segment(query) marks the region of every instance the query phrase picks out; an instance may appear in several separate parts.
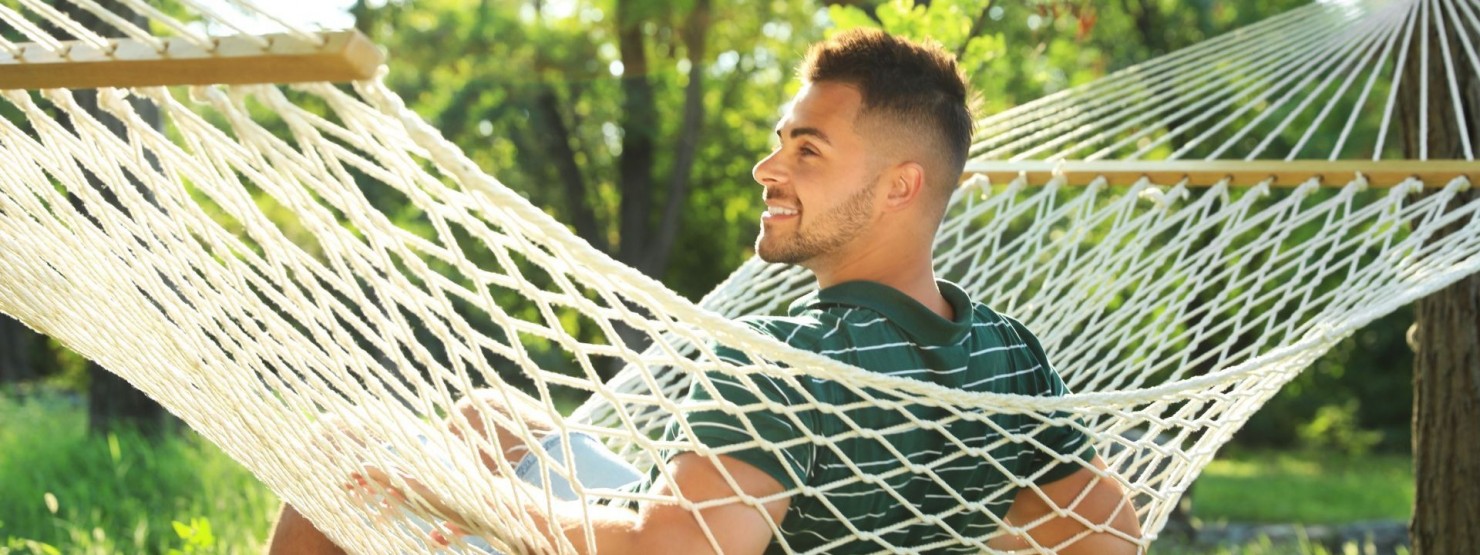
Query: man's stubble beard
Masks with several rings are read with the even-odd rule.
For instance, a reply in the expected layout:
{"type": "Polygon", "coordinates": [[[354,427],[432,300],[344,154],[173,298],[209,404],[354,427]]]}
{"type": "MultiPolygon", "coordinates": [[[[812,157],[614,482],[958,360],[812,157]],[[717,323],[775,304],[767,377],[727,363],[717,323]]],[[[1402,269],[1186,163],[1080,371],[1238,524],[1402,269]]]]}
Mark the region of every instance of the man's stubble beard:
{"type": "Polygon", "coordinates": [[[878,182],[876,177],[869,184],[853,194],[841,204],[817,217],[809,228],[804,229],[799,218],[795,230],[789,237],[771,237],[769,242],[763,225],[756,241],[756,253],[764,262],[801,265],[810,260],[833,253],[855,237],[868,226],[871,214],[872,194],[878,182]]]}

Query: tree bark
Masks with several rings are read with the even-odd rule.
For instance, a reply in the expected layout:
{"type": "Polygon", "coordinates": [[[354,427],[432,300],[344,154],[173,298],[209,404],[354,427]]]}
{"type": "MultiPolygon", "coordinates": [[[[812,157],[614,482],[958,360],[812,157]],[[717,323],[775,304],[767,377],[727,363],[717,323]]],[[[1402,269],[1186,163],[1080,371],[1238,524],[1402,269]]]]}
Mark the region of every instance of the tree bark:
{"type": "Polygon", "coordinates": [[[617,259],[637,267],[645,259],[644,252],[649,248],[648,237],[652,223],[653,181],[657,131],[660,127],[654,90],[650,78],[643,27],[646,22],[640,15],[644,3],[633,0],[618,0],[616,7],[616,21],[619,51],[623,66],[621,85],[623,97],[620,125],[623,133],[621,154],[618,161],[620,200],[620,244],[617,250],[617,259]]]}
{"type": "Polygon", "coordinates": [[[684,31],[689,67],[682,124],[673,166],[669,178],[666,202],[655,240],[642,270],[649,275],[659,278],[665,273],[678,232],[701,137],[705,114],[704,91],[705,46],[710,22],[709,0],[696,0],[684,31]]]}
{"type": "MultiPolygon", "coordinates": [[[[542,52],[537,52],[535,59],[534,109],[531,113],[531,124],[535,129],[534,136],[541,151],[549,153],[562,188],[567,212],[577,235],[598,249],[611,254],[611,250],[600,221],[588,200],[588,186],[577,160],[578,147],[572,125],[568,125],[560,108],[560,102],[555,85],[546,78],[546,61],[542,52]]],[[[537,20],[543,20],[543,3],[538,1],[534,4],[537,20]]],[[[571,94],[572,102],[579,96],[571,94]]]]}
{"type": "Polygon", "coordinates": [[[0,315],[0,386],[27,381],[35,378],[39,373],[37,366],[40,361],[37,356],[43,337],[19,322],[7,316],[0,315]]]}
{"type": "Polygon", "coordinates": [[[1147,0],[1139,0],[1133,7],[1128,0],[1121,0],[1122,9],[1131,15],[1140,34],[1143,42],[1154,56],[1166,54],[1170,49],[1161,20],[1161,16],[1155,3],[1147,0]]]}
{"type": "MultiPolygon", "coordinates": [[[[89,360],[87,367],[89,378],[89,428],[95,432],[105,432],[123,424],[131,426],[147,434],[158,434],[162,429],[165,412],[159,404],[122,378],[89,360]]],[[[92,117],[106,124],[116,135],[123,136],[126,132],[123,124],[98,108],[96,90],[82,90],[74,93],[77,102],[92,117]]],[[[118,34],[111,26],[102,22],[92,14],[71,4],[64,4],[59,8],[79,23],[105,36],[118,34]]],[[[134,99],[133,107],[145,121],[150,121],[158,130],[163,128],[158,108],[151,104],[134,99]]],[[[133,12],[111,0],[104,0],[99,2],[108,11],[119,14],[128,14],[133,12]]],[[[147,27],[147,21],[136,16],[133,23],[147,27]]],[[[88,173],[88,179],[95,186],[99,186],[94,176],[88,173]]],[[[102,195],[111,201],[113,197],[106,189],[102,195]]]]}
{"type": "MultiPolygon", "coordinates": [[[[1414,373],[1413,450],[1417,492],[1410,530],[1415,554],[1480,553],[1480,440],[1480,351],[1480,276],[1473,275],[1417,302],[1414,341],[1416,351],[1414,373]]],[[[1465,158],[1459,121],[1467,121],[1471,145],[1478,145],[1476,109],[1480,107],[1480,79],[1468,63],[1454,63],[1457,88],[1461,91],[1460,106],[1455,107],[1439,41],[1448,39],[1450,52],[1463,52],[1463,46],[1454,35],[1442,36],[1431,13],[1431,27],[1414,34],[1399,93],[1399,115],[1405,154],[1407,158],[1450,159],[1465,158]],[[1430,61],[1425,69],[1420,60],[1423,33],[1428,33],[1430,61]],[[1429,82],[1426,114],[1421,112],[1421,79],[1429,82]],[[1420,149],[1420,140],[1427,143],[1426,152],[1420,149]]],[[[1454,202],[1467,202],[1476,197],[1472,189],[1454,202]]],[[[1458,232],[1458,224],[1440,233],[1458,232]]]]}
{"type": "Polygon", "coordinates": [[[577,234],[597,248],[609,252],[608,244],[586,194],[586,182],[576,161],[575,151],[571,144],[572,135],[559,109],[559,101],[551,85],[542,80],[536,85],[538,89],[537,108],[533,120],[543,132],[539,134],[543,147],[552,157],[565,192],[564,197],[566,206],[577,234]]]}
{"type": "Polygon", "coordinates": [[[1415,554],[1480,553],[1480,440],[1480,374],[1480,276],[1473,275],[1418,302],[1416,315],[1418,328],[1416,336],[1418,347],[1415,359],[1413,443],[1416,490],[1414,513],[1410,528],[1415,554]]]}

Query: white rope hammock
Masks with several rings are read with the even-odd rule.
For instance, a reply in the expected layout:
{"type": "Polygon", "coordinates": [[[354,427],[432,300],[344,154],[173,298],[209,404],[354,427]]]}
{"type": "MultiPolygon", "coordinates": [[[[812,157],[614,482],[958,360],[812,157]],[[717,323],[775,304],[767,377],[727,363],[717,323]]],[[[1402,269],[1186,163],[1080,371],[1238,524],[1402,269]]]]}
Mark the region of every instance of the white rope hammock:
{"type": "MultiPolygon", "coordinates": [[[[751,260],[696,306],[593,248],[483,171],[410,111],[381,81],[98,90],[103,122],[87,113],[69,89],[19,90],[6,85],[7,63],[84,42],[105,51],[114,35],[143,43],[219,40],[134,0],[119,14],[76,0],[113,30],[88,32],[40,0],[19,0],[20,11],[0,3],[0,20],[26,37],[26,45],[0,40],[0,110],[20,115],[0,128],[0,309],[132,381],[236,459],[348,550],[362,552],[433,550],[408,512],[387,509],[341,486],[365,462],[414,475],[501,552],[573,551],[539,536],[522,504],[497,496],[477,455],[491,440],[450,435],[439,424],[457,399],[479,387],[507,393],[526,383],[557,427],[597,436],[643,471],[659,467],[663,450],[715,451],[661,439],[664,426],[686,422],[680,400],[708,372],[740,379],[833,379],[873,405],[902,412],[919,405],[946,411],[948,421],[993,423],[992,415],[1022,414],[1042,424],[1026,431],[1000,430],[1002,441],[1025,442],[1052,426],[1088,431],[1118,482],[1133,495],[1148,545],[1201,468],[1263,402],[1335,343],[1376,318],[1480,269],[1480,203],[1468,200],[1466,177],[1427,183],[1412,178],[1379,190],[1366,181],[1234,187],[1228,182],[1073,186],[1028,174],[1004,184],[969,177],[955,198],[937,245],[938,272],[984,302],[1029,324],[1075,394],[1042,398],[964,392],[856,369],[760,335],[730,318],[775,312],[814,287],[805,271],[751,260]],[[350,425],[361,441],[327,441],[320,425],[328,416],[350,425]],[[754,364],[735,367],[714,355],[718,345],[746,354],[754,364]],[[555,397],[589,396],[571,416],[558,414],[555,397]],[[629,366],[605,384],[596,370],[616,358],[629,366]],[[158,108],[166,127],[158,131],[138,110],[145,102],[158,108]],[[414,210],[416,223],[398,225],[383,210],[414,210]],[[620,327],[645,337],[641,344],[624,342],[620,327]]],[[[1458,113],[1465,114],[1453,67],[1479,67],[1480,2],[1397,0],[1389,2],[1322,2],[981,121],[972,169],[1025,160],[1383,158],[1395,141],[1399,78],[1411,49],[1448,70],[1450,91],[1458,113]]],[[[981,551],[1002,529],[974,535],[943,526],[932,541],[889,545],[885,529],[864,526],[818,551],[981,551]]],[[[943,484],[958,506],[892,526],[938,523],[953,513],[976,513],[1000,523],[987,506],[1016,494],[1016,485],[965,497],[943,484]]],[[[969,448],[927,463],[904,460],[903,471],[928,476],[954,460],[996,465],[985,449],[969,448]]],[[[853,478],[786,492],[822,497],[855,483],[885,483],[854,467],[853,478]]],[[[651,493],[577,488],[578,497],[658,502],[651,493]]],[[[242,28],[236,14],[202,13],[210,29],[242,28]]],[[[782,408],[761,403],[722,409],[747,418],[782,408]]],[[[839,436],[807,438],[816,445],[879,434],[857,427],[839,436]]],[[[283,35],[318,45],[319,31],[284,29],[283,35]]],[[[489,413],[496,422],[538,439],[523,423],[489,413]]],[[[841,411],[812,399],[798,410],[841,411]]]]}

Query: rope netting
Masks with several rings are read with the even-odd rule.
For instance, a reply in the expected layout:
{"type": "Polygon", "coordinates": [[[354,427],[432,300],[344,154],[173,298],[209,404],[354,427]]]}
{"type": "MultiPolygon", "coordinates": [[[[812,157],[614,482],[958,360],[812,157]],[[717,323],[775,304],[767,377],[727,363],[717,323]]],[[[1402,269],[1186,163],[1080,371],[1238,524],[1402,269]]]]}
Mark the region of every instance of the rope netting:
{"type": "MultiPolygon", "coordinates": [[[[810,396],[788,407],[770,400],[706,405],[746,421],[816,412],[837,416],[846,429],[830,436],[804,431],[804,441],[821,448],[920,430],[938,432],[953,451],[924,459],[898,452],[892,475],[875,474],[844,458],[853,475],[830,483],[807,483],[781,494],[821,500],[865,487],[892,490],[900,477],[934,481],[953,504],[875,527],[865,523],[816,551],[983,551],[991,539],[1033,527],[1033,521],[1005,526],[992,507],[1035,485],[1038,468],[987,491],[944,482],[943,470],[963,464],[1002,467],[992,450],[1007,443],[1028,445],[1065,464],[1083,464],[1038,442],[1050,430],[1086,431],[1110,469],[1093,471],[1129,491],[1149,545],[1181,495],[1235,430],[1288,380],[1361,325],[1480,269],[1480,203],[1468,201],[1466,179],[1371,188],[1367,184],[1233,187],[1227,183],[1139,183],[1130,187],[966,180],[936,241],[938,273],[1033,329],[1074,394],[1042,398],[970,392],[858,369],[787,345],[731,319],[740,315],[773,314],[815,287],[805,270],[750,261],[697,305],[605,255],[474,165],[377,80],[345,86],[322,84],[133,89],[0,91],[0,185],[0,309],[126,378],[239,461],[340,544],[356,552],[433,550],[421,523],[448,509],[501,552],[572,551],[575,541],[540,535],[535,515],[557,503],[549,491],[496,485],[515,469],[499,456],[486,469],[479,454],[503,452],[496,436],[449,432],[442,422],[465,395],[486,390],[476,403],[523,407],[563,431],[589,433],[660,483],[670,481],[663,453],[690,450],[711,459],[745,446],[782,452],[760,442],[718,449],[664,436],[665,426],[688,427],[686,393],[722,380],[758,389],[765,383],[836,382],[865,406],[899,413],[900,426],[878,431],[848,419],[859,406],[834,406],[810,396]],[[366,464],[414,477],[438,503],[384,503],[342,485],[366,464]],[[890,544],[889,532],[912,525],[938,528],[924,541],[890,544]],[[946,524],[962,513],[993,523],[983,530],[960,530],[946,524]],[[955,437],[957,422],[990,429],[986,437],[955,437]],[[626,365],[613,380],[602,380],[602,368],[626,365]],[[570,400],[588,399],[567,416],[570,400]]],[[[1131,97],[1176,111],[1206,100],[1185,90],[1189,74],[1157,70],[1167,85],[1125,86],[1167,63],[1192,73],[1214,64],[1196,56],[1246,56],[1237,33],[1212,51],[1174,55],[987,120],[974,152],[986,157],[1081,156],[1087,147],[1055,143],[1065,136],[1095,144],[1194,134],[1192,122],[1148,131],[1112,118],[1141,116],[1131,97]]],[[[1320,3],[1262,24],[1250,32],[1310,25],[1300,36],[1313,43],[1392,36],[1392,30],[1352,33],[1328,28],[1456,14],[1449,29],[1475,33],[1470,2],[1320,3]]],[[[35,45],[62,44],[69,28],[34,0],[0,14],[35,45]]],[[[594,489],[574,484],[576,498],[638,503],[672,502],[696,512],[731,499],[694,503],[642,489],[594,489]]],[[[481,417],[536,446],[543,433],[490,405],[481,417]]],[[[121,21],[167,18],[137,1],[125,17],[101,17],[118,31],[80,40],[135,34],[121,21]]],[[[531,450],[547,473],[568,475],[571,446],[531,450]]],[[[784,522],[769,521],[785,551],[784,522]]],[[[1275,107],[1251,92],[1243,102],[1275,107]]],[[[193,26],[156,25],[187,34],[193,26]]]]}
{"type": "MultiPolygon", "coordinates": [[[[1431,102],[1449,103],[1461,114],[1470,94],[1460,75],[1480,69],[1480,4],[1470,0],[1331,0],[1320,1],[1121,71],[1088,84],[1049,95],[981,120],[972,153],[975,160],[1131,160],[1376,159],[1398,158],[1399,121],[1405,108],[1429,115],[1431,102]],[[1416,102],[1406,106],[1399,94],[1400,84],[1417,88],[1416,102]]],[[[1462,148],[1456,155],[1431,155],[1427,141],[1420,141],[1410,159],[1449,158],[1475,159],[1468,120],[1456,118],[1462,148]]],[[[1418,117],[1418,137],[1428,137],[1432,122],[1418,117]]]]}

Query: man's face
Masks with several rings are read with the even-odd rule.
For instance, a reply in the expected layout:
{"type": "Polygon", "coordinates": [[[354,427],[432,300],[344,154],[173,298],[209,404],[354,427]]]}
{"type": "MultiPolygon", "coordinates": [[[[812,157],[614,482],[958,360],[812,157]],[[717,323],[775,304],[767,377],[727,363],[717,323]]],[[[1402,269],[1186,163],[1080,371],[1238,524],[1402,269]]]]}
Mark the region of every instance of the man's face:
{"type": "Polygon", "coordinates": [[[779,147],[754,167],[753,176],[763,187],[767,210],[762,216],[762,227],[756,242],[757,255],[766,262],[796,264],[813,267],[823,259],[845,256],[850,243],[868,229],[875,212],[875,183],[879,174],[871,163],[867,141],[854,127],[863,99],[856,88],[846,84],[821,82],[804,85],[778,124],[779,147]]]}

